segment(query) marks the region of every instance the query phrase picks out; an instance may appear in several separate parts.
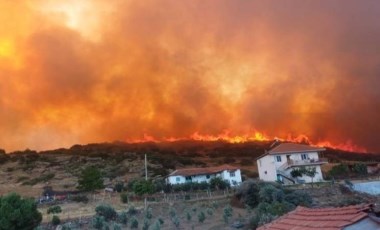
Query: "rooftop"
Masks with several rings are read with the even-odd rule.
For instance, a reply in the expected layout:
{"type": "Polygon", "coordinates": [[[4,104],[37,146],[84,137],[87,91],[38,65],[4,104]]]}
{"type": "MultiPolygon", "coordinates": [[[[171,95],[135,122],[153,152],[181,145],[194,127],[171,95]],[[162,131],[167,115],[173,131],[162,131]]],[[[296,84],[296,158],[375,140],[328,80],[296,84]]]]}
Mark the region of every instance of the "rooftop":
{"type": "Polygon", "coordinates": [[[221,172],[225,170],[233,171],[239,169],[239,168],[233,166],[227,165],[222,165],[220,166],[213,167],[199,168],[186,168],[178,169],[172,172],[169,176],[176,176],[178,175],[183,176],[202,175],[213,174],[221,172]]]}
{"type": "Polygon", "coordinates": [[[370,206],[361,204],[363,205],[356,205],[344,207],[334,208],[312,208],[298,207],[293,211],[273,221],[258,228],[258,230],[301,230],[305,229],[316,230],[320,229],[329,230],[336,230],[343,229],[348,226],[352,225],[368,217],[368,214],[363,211],[368,211],[370,206]]]}
{"type": "Polygon", "coordinates": [[[277,154],[295,153],[312,152],[324,151],[327,149],[320,147],[314,147],[309,145],[290,143],[281,143],[281,144],[268,151],[268,154],[272,155],[277,154]]]}

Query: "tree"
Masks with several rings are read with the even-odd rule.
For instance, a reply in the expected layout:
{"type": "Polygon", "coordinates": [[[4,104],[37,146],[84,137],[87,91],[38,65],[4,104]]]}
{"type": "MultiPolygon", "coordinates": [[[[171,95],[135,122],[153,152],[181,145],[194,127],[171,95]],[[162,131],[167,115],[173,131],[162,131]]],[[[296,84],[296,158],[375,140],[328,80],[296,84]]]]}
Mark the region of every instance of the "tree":
{"type": "Polygon", "coordinates": [[[80,177],[78,181],[78,189],[85,191],[93,191],[97,189],[101,189],[104,188],[102,174],[100,170],[93,166],[88,166],[90,167],[86,167],[81,173],[80,177]]]}
{"type": "Polygon", "coordinates": [[[17,193],[11,193],[5,196],[0,197],[0,230],[26,230],[33,229],[39,225],[42,219],[42,216],[40,212],[38,212],[36,202],[32,199],[22,198],[17,193]]]}
{"type": "Polygon", "coordinates": [[[97,215],[102,216],[103,216],[106,221],[112,220],[117,218],[117,213],[113,207],[109,205],[98,205],[95,210],[97,215]]]}
{"type": "Polygon", "coordinates": [[[355,164],[354,164],[353,168],[353,172],[359,175],[360,176],[366,176],[368,174],[367,165],[366,165],[362,163],[357,163],[355,164]]]}
{"type": "Polygon", "coordinates": [[[229,187],[230,187],[230,185],[226,180],[225,182],[222,178],[218,177],[215,177],[210,180],[210,187],[214,189],[225,189],[229,187]]]}
{"type": "Polygon", "coordinates": [[[134,181],[133,188],[134,193],[140,196],[144,195],[145,194],[150,194],[154,193],[154,185],[151,181],[147,180],[139,180],[135,182],[134,181]]]}
{"type": "Polygon", "coordinates": [[[302,170],[302,174],[303,174],[311,178],[312,186],[313,188],[313,179],[318,172],[316,172],[316,168],[314,167],[310,167],[312,168],[303,168],[302,170]]]}

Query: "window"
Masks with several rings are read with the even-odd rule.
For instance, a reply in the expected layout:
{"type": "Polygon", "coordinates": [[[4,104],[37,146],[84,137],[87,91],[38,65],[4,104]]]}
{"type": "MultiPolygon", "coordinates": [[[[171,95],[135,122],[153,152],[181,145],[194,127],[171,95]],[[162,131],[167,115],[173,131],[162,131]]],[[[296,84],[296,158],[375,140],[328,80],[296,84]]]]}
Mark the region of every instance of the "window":
{"type": "Polygon", "coordinates": [[[277,162],[281,162],[281,156],[276,156],[276,160],[277,162]]]}
{"type": "Polygon", "coordinates": [[[235,177],[235,172],[230,172],[230,177],[235,177]]]}
{"type": "Polygon", "coordinates": [[[304,160],[308,159],[308,155],[306,154],[301,154],[301,159],[304,160]]]}
{"type": "Polygon", "coordinates": [[[210,175],[206,175],[206,179],[210,179],[210,175]]]}
{"type": "Polygon", "coordinates": [[[180,177],[176,177],[176,182],[179,182],[180,181],[180,177]]]}

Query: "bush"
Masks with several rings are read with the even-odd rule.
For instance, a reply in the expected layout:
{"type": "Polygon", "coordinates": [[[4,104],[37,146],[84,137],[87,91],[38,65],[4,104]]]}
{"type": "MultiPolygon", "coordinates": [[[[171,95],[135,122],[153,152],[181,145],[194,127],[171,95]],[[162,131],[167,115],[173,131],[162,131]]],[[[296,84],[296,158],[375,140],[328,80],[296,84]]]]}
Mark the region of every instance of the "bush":
{"type": "Polygon", "coordinates": [[[210,179],[210,187],[214,189],[225,189],[230,187],[230,184],[222,179],[223,178],[217,177],[210,179]]]}
{"type": "Polygon", "coordinates": [[[298,190],[294,191],[285,195],[284,200],[296,206],[300,205],[308,207],[311,206],[312,202],[312,200],[311,196],[307,193],[303,191],[299,191],[298,190]]]}
{"type": "Polygon", "coordinates": [[[150,194],[154,193],[155,189],[154,188],[154,184],[151,182],[153,181],[139,180],[133,183],[133,190],[135,194],[141,196],[145,194],[150,194]]]}
{"type": "Polygon", "coordinates": [[[85,191],[93,191],[95,190],[104,188],[103,182],[102,173],[99,169],[94,166],[87,166],[81,173],[80,177],[78,181],[78,189],[85,191]]]}
{"type": "Polygon", "coordinates": [[[353,172],[357,174],[357,175],[364,176],[368,175],[367,165],[366,165],[362,163],[357,163],[355,164],[354,164],[353,168],[353,172]]]}
{"type": "Polygon", "coordinates": [[[284,198],[284,193],[281,189],[277,189],[276,187],[271,184],[268,184],[260,188],[259,195],[260,201],[270,203],[276,201],[282,201],[284,198]]]}
{"type": "Polygon", "coordinates": [[[94,227],[96,229],[102,229],[105,225],[105,220],[103,216],[95,216],[94,218],[93,216],[92,223],[92,227],[94,227]]]}
{"type": "Polygon", "coordinates": [[[178,217],[177,216],[173,216],[175,217],[172,217],[172,221],[175,227],[178,229],[180,225],[180,221],[178,217]]]}
{"type": "Polygon", "coordinates": [[[36,203],[33,199],[29,199],[21,198],[21,196],[15,193],[10,193],[10,194],[0,197],[0,229],[33,229],[39,225],[42,219],[42,216],[40,212],[38,212],[36,203]]]}
{"type": "Polygon", "coordinates": [[[131,226],[129,226],[133,229],[137,229],[138,228],[138,224],[139,224],[137,219],[134,217],[132,217],[131,222],[131,226]]]}
{"type": "Polygon", "coordinates": [[[148,230],[150,225],[149,220],[148,219],[144,219],[143,224],[142,230],[148,230]]]}
{"type": "Polygon", "coordinates": [[[129,197],[128,199],[128,194],[126,193],[121,193],[120,196],[121,202],[124,203],[128,203],[129,197]]]}
{"type": "Polygon", "coordinates": [[[57,205],[58,206],[53,206],[48,208],[47,213],[48,214],[52,214],[50,213],[54,214],[61,213],[62,211],[61,207],[57,205]]]}
{"type": "Polygon", "coordinates": [[[89,201],[88,197],[85,195],[73,195],[75,196],[71,196],[70,199],[71,200],[75,202],[76,202],[80,203],[78,202],[87,203],[89,201]]]}
{"type": "Polygon", "coordinates": [[[223,210],[223,219],[225,223],[228,223],[229,222],[229,218],[232,217],[233,213],[233,210],[231,206],[229,205],[227,205],[223,210]]]}
{"type": "Polygon", "coordinates": [[[148,207],[150,208],[147,208],[146,212],[145,210],[145,218],[150,219],[153,217],[152,212],[152,208],[148,207]]]}
{"type": "Polygon", "coordinates": [[[175,208],[171,207],[169,210],[169,216],[172,217],[176,216],[177,211],[176,210],[175,208]]]}
{"type": "Polygon", "coordinates": [[[60,223],[60,218],[58,216],[54,215],[53,214],[52,220],[52,224],[55,225],[59,225],[60,223]]]}
{"type": "Polygon", "coordinates": [[[128,209],[127,213],[132,216],[132,215],[136,215],[138,212],[138,211],[134,206],[130,206],[128,209]]]}
{"type": "Polygon", "coordinates": [[[159,221],[157,221],[159,220],[155,221],[151,228],[151,230],[160,230],[161,229],[161,225],[159,221]]]}
{"type": "Polygon", "coordinates": [[[192,217],[191,213],[188,211],[186,213],[186,217],[187,221],[191,221],[192,217]]]}
{"type": "Polygon", "coordinates": [[[98,205],[95,210],[97,215],[102,216],[104,217],[106,221],[113,220],[117,217],[117,214],[113,207],[109,205],[98,205]]]}
{"type": "Polygon", "coordinates": [[[328,172],[329,176],[339,178],[347,177],[348,175],[349,170],[347,165],[343,164],[338,164],[340,165],[337,165],[331,168],[332,169],[328,172]]]}
{"type": "Polygon", "coordinates": [[[128,217],[126,212],[121,212],[118,216],[118,222],[122,224],[127,225],[128,221],[128,217]]]}
{"type": "Polygon", "coordinates": [[[260,188],[259,184],[252,180],[246,180],[248,181],[244,181],[240,187],[238,189],[235,195],[238,200],[240,200],[240,202],[249,206],[253,208],[257,206],[260,200],[259,198],[259,194],[260,188]]]}
{"type": "Polygon", "coordinates": [[[198,220],[201,224],[202,223],[205,221],[206,217],[205,213],[202,211],[198,214],[198,220]]]}
{"type": "Polygon", "coordinates": [[[206,211],[209,216],[212,216],[214,212],[213,213],[213,209],[209,208],[208,207],[206,211]]]}
{"type": "Polygon", "coordinates": [[[125,186],[123,182],[117,182],[114,187],[114,190],[119,193],[123,192],[125,190],[125,186]]]}
{"type": "Polygon", "coordinates": [[[113,223],[113,230],[122,230],[122,228],[119,224],[115,223],[113,223]]]}

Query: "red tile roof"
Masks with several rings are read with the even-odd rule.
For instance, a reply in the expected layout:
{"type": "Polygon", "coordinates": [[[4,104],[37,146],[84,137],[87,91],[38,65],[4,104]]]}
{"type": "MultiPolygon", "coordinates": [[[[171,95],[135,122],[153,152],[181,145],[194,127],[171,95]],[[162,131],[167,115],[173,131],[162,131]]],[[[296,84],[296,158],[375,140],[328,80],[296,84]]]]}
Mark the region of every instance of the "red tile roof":
{"type": "Polygon", "coordinates": [[[313,152],[324,151],[327,149],[320,147],[315,147],[307,145],[302,144],[288,143],[282,143],[267,152],[272,155],[279,154],[292,153],[309,152],[313,152]]]}
{"type": "Polygon", "coordinates": [[[355,205],[351,206],[337,208],[312,208],[298,207],[293,211],[269,223],[257,228],[257,230],[307,230],[305,229],[316,230],[320,229],[327,230],[338,230],[342,229],[347,226],[351,225],[368,216],[368,214],[363,211],[369,210],[369,205],[355,205]]]}
{"type": "Polygon", "coordinates": [[[233,166],[227,165],[223,165],[221,166],[214,167],[200,168],[188,168],[178,169],[172,172],[169,176],[176,176],[178,175],[183,176],[202,175],[213,174],[221,172],[225,170],[233,171],[239,169],[239,168],[233,166]]]}

